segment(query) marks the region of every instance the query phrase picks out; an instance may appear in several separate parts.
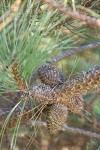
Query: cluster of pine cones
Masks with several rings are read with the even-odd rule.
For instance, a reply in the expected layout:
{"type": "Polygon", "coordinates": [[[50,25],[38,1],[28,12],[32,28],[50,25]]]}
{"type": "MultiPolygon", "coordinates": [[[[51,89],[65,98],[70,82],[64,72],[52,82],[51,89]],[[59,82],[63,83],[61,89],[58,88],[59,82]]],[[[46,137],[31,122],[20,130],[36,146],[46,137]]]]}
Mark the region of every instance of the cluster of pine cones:
{"type": "MultiPolygon", "coordinates": [[[[90,70],[81,74],[70,80],[65,80],[63,73],[59,71],[56,67],[49,64],[46,65],[38,69],[37,73],[37,77],[41,80],[41,84],[36,85],[29,89],[27,88],[27,84],[23,77],[20,74],[18,65],[17,64],[12,66],[12,73],[19,89],[23,94],[21,96],[22,99],[26,99],[27,101],[27,106],[24,110],[24,114],[22,116],[21,120],[21,124],[24,124],[27,120],[31,119],[32,115],[33,115],[31,111],[27,112],[30,108],[29,102],[30,96],[40,105],[41,104],[43,111],[46,109],[46,116],[47,127],[50,133],[52,134],[56,133],[60,130],[61,130],[64,125],[68,122],[68,119],[69,113],[78,114],[79,114],[83,115],[82,111],[84,110],[84,103],[82,95],[80,93],[87,91],[92,88],[94,88],[100,85],[100,66],[97,66],[90,70]]],[[[14,126],[16,125],[17,119],[20,115],[20,109],[16,108],[12,114],[12,116],[7,125],[8,130],[14,126]]],[[[4,115],[0,114],[0,119],[4,122],[8,112],[4,115]]],[[[22,103],[24,102],[23,100],[22,103]]]]}
{"type": "MultiPolygon", "coordinates": [[[[70,112],[75,114],[79,114],[82,110],[84,106],[84,104],[83,99],[81,94],[73,97],[71,99],[66,99],[66,101],[68,100],[68,106],[65,106],[62,104],[57,103],[46,106],[48,107],[47,112],[47,120],[46,118],[47,123],[47,127],[49,131],[50,135],[51,134],[57,133],[60,129],[61,130],[64,125],[65,124],[66,124],[68,119],[68,115],[70,112]]],[[[40,79],[42,83],[40,85],[36,86],[36,89],[40,95],[44,95],[44,89],[47,91],[45,96],[47,96],[49,94],[50,90],[55,90],[55,87],[58,86],[63,83],[66,82],[64,77],[63,73],[58,70],[55,66],[49,65],[47,64],[39,69],[37,74],[39,79],[40,79]],[[47,88],[46,90],[45,87],[47,88]],[[45,86],[47,85],[47,87],[45,86]]],[[[38,102],[41,102],[41,99],[39,99],[38,102]]]]}

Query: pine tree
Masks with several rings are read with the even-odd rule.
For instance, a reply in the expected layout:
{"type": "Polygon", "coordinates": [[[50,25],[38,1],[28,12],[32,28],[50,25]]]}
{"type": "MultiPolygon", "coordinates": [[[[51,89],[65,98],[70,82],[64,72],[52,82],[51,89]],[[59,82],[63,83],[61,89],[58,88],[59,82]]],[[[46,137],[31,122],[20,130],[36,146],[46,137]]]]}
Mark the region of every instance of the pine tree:
{"type": "MultiPolygon", "coordinates": [[[[3,144],[4,136],[8,130],[10,130],[9,126],[15,126],[12,132],[12,137],[10,143],[10,148],[16,148],[17,142],[19,138],[20,129],[21,123],[25,126],[27,121],[29,125],[30,124],[29,120],[31,120],[34,125],[34,132],[32,128],[32,138],[39,135],[39,139],[36,141],[42,141],[43,135],[40,134],[39,131],[43,132],[47,134],[47,130],[46,132],[40,124],[38,131],[36,123],[41,123],[41,120],[46,120],[48,117],[47,123],[49,119],[52,125],[52,120],[56,119],[60,120],[59,116],[55,119],[52,114],[52,110],[53,108],[60,111],[58,114],[63,114],[58,107],[63,105],[62,104],[54,105],[52,103],[48,104],[44,102],[42,105],[31,96],[30,95],[30,91],[34,87],[40,85],[41,82],[46,85],[47,93],[45,94],[47,97],[51,88],[55,90],[57,86],[61,87],[64,82],[71,79],[73,80],[75,75],[83,73],[81,71],[87,71],[92,68],[96,65],[100,66],[100,53],[99,49],[100,45],[100,37],[99,24],[98,27],[94,20],[94,24],[83,21],[66,14],[65,12],[60,9],[55,9],[53,1],[35,1],[27,0],[23,1],[19,0],[14,1],[10,0],[0,2],[0,67],[0,118],[3,118],[0,120],[1,132],[1,150],[3,144]],[[53,65],[64,74],[65,78],[63,81],[61,76],[61,82],[59,79],[59,85],[53,84],[48,87],[48,83],[46,82],[45,78],[41,77],[37,77],[37,72],[39,68],[45,66],[45,64],[53,65]],[[66,52],[70,52],[71,48],[74,51],[84,45],[94,44],[92,43],[97,43],[98,46],[93,50],[88,50],[88,45],[86,50],[81,52],[76,55],[71,56],[68,58],[64,56],[61,60],[61,55],[66,52]],[[59,55],[58,61],[52,61],[59,55]],[[51,113],[51,121],[50,119],[50,115],[48,116],[48,112],[51,113]]],[[[100,127],[99,123],[100,112],[99,97],[100,89],[98,84],[97,88],[87,90],[88,93],[83,96],[85,103],[87,112],[84,116],[87,121],[92,122],[91,129],[93,129],[93,125],[96,126],[96,131],[100,133],[99,127],[100,127]],[[92,114],[90,118],[89,112],[92,114]],[[90,121],[95,119],[95,122],[90,121]]],[[[59,1],[60,7],[62,2],[65,7],[70,7],[74,14],[76,11],[86,16],[94,18],[100,22],[99,7],[99,1],[82,1],[79,0],[75,1],[59,1]]],[[[85,126],[86,121],[84,119],[76,120],[75,122],[75,114],[69,114],[67,110],[68,109],[66,106],[66,116],[63,121],[62,117],[61,123],[63,122],[67,124],[72,125],[78,124],[78,127],[85,126]]],[[[90,138],[91,149],[98,148],[98,142],[94,147],[90,138]]],[[[28,141],[24,148],[28,149],[31,140],[28,141]]],[[[56,81],[50,70],[49,72],[51,76],[50,80],[51,82],[52,78],[56,81]]],[[[67,135],[67,129],[61,132],[65,135],[67,135]]],[[[88,122],[86,128],[88,131],[90,125],[88,122]]],[[[86,142],[85,147],[88,147],[88,142],[86,142]]],[[[76,139],[72,135],[73,141],[76,139]]],[[[49,76],[43,72],[47,77],[49,76]]],[[[97,80],[99,84],[99,77],[97,80]]],[[[29,130],[27,134],[29,135],[29,130]]],[[[38,100],[41,102],[41,99],[38,100]]],[[[75,103],[76,106],[76,100],[75,103]]]]}

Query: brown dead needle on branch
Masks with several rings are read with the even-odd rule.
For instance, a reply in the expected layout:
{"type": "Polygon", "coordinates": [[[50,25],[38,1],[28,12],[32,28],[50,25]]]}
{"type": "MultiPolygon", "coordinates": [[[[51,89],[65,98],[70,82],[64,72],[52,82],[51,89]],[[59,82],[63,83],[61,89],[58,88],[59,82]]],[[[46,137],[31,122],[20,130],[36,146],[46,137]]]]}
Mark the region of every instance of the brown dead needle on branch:
{"type": "Polygon", "coordinates": [[[24,91],[26,91],[28,87],[26,82],[24,78],[20,75],[20,65],[18,63],[14,63],[11,68],[11,73],[12,73],[17,85],[19,90],[24,91]]]}
{"type": "Polygon", "coordinates": [[[11,66],[11,73],[12,73],[17,85],[19,90],[21,91],[25,91],[23,92],[27,91],[28,88],[27,83],[24,78],[24,76],[23,78],[20,74],[20,66],[17,62],[15,63],[11,66]]]}
{"type": "Polygon", "coordinates": [[[80,14],[77,12],[72,11],[70,8],[66,7],[64,7],[64,6],[57,3],[56,1],[52,0],[44,0],[44,1],[54,8],[59,9],[57,10],[66,15],[68,15],[74,19],[81,21],[87,22],[85,23],[91,26],[93,26],[100,27],[100,19],[98,19],[86,16],[87,15],[80,14]]]}
{"type": "Polygon", "coordinates": [[[86,72],[84,72],[70,80],[67,80],[64,84],[60,85],[59,86],[60,91],[59,89],[58,91],[63,94],[61,94],[62,96],[65,95],[68,97],[69,97],[68,95],[72,96],[73,98],[73,96],[78,94],[80,93],[84,93],[84,92],[86,93],[89,89],[96,88],[100,83],[100,66],[97,66],[91,69],[86,72]]]}

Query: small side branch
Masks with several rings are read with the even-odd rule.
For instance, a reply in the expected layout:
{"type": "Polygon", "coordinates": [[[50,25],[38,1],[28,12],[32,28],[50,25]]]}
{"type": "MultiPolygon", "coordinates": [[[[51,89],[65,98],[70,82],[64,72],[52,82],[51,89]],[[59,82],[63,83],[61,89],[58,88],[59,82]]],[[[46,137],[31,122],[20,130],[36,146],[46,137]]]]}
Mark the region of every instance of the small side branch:
{"type": "Polygon", "coordinates": [[[30,96],[31,96],[38,102],[40,102],[39,100],[41,100],[41,103],[44,102],[45,102],[49,104],[57,103],[61,103],[67,106],[68,106],[68,102],[70,101],[67,100],[79,94],[85,93],[86,95],[86,92],[93,88],[96,88],[100,83],[100,66],[97,66],[85,72],[83,72],[79,75],[78,75],[75,77],[55,87],[53,91],[48,85],[34,86],[30,92],[30,96]]]}
{"type": "MultiPolygon", "coordinates": [[[[77,53],[83,52],[87,50],[90,50],[100,47],[100,42],[96,42],[98,43],[94,43],[86,45],[80,47],[75,49],[69,50],[61,54],[60,54],[49,61],[47,61],[47,64],[52,64],[56,63],[61,60],[66,58],[72,55],[79,54],[77,53]]],[[[38,74],[38,69],[32,76],[31,81],[35,79],[36,78],[38,74]]]]}
{"type": "Polygon", "coordinates": [[[100,42],[96,42],[98,43],[94,43],[82,46],[78,48],[67,51],[57,56],[49,61],[49,63],[52,63],[50,64],[55,63],[59,61],[72,55],[73,55],[77,54],[86,50],[90,50],[100,47],[100,42]]]}
{"type": "MultiPolygon", "coordinates": [[[[77,128],[70,127],[65,125],[66,126],[61,127],[66,131],[70,133],[77,134],[78,134],[89,137],[94,138],[100,139],[100,134],[98,134],[98,133],[85,130],[77,128]]],[[[47,123],[46,122],[34,121],[30,121],[32,122],[28,122],[27,125],[30,126],[35,126],[35,125],[47,127],[47,123]]]]}
{"type": "Polygon", "coordinates": [[[100,139],[100,134],[98,134],[94,132],[84,130],[77,128],[70,127],[68,126],[64,126],[64,129],[68,132],[76,134],[85,135],[83,136],[88,136],[88,137],[100,139]]]}
{"type": "Polygon", "coordinates": [[[70,98],[76,95],[81,93],[85,93],[89,90],[93,88],[96,88],[100,83],[100,66],[97,66],[87,71],[82,73],[71,79],[66,81],[66,82],[61,85],[59,85],[59,90],[58,92],[60,96],[64,98],[65,97],[70,97],[70,98]]]}
{"type": "Polygon", "coordinates": [[[70,8],[66,7],[64,7],[64,6],[57,3],[56,1],[52,0],[44,0],[44,1],[54,8],[59,9],[57,10],[66,15],[68,15],[74,19],[81,21],[87,22],[85,23],[91,26],[93,26],[100,27],[100,19],[93,18],[82,14],[80,14],[77,12],[72,11],[70,8]]]}

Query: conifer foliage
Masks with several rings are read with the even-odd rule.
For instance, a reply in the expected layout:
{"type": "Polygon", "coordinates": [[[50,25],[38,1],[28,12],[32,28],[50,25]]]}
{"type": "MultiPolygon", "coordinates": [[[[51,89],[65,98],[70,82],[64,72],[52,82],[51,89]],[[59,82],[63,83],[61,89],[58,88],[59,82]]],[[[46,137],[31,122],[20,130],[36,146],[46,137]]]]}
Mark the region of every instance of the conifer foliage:
{"type": "Polygon", "coordinates": [[[17,148],[26,150],[37,149],[42,150],[46,140],[46,149],[54,150],[60,150],[66,147],[69,150],[73,148],[82,150],[83,149],[99,150],[100,130],[100,55],[100,11],[99,7],[100,3],[98,0],[86,0],[82,1],[78,0],[74,1],[67,0],[46,0],[42,1],[36,0],[1,0],[0,3],[0,149],[4,150],[4,144],[7,149],[13,150],[17,148]],[[19,134],[23,132],[23,137],[19,134]],[[24,127],[25,131],[22,131],[24,127]]]}

